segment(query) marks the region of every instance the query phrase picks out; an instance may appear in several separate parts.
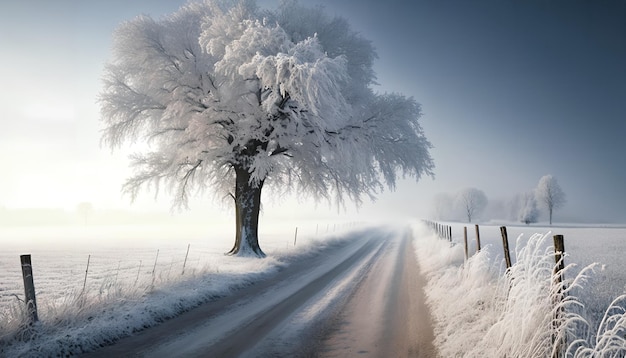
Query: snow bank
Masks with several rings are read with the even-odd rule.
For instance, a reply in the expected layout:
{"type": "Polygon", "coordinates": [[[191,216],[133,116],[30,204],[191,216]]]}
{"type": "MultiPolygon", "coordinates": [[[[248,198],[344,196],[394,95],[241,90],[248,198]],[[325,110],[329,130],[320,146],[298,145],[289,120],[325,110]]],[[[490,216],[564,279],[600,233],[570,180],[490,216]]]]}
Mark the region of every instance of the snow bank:
{"type": "Polygon", "coordinates": [[[553,284],[552,274],[554,266],[553,248],[548,245],[548,235],[535,234],[528,239],[518,238],[515,246],[517,259],[512,268],[503,274],[501,256],[494,254],[494,248],[489,245],[465,262],[462,246],[439,239],[424,225],[418,223],[413,226],[418,262],[428,281],[426,289],[427,301],[435,321],[436,344],[442,357],[548,357],[560,349],[569,357],[623,357],[626,352],[625,332],[626,328],[625,304],[626,296],[620,296],[607,311],[602,323],[596,330],[589,322],[584,304],[578,298],[585,289],[585,283],[593,273],[595,265],[590,265],[579,271],[574,264],[566,266],[564,273],[565,280],[562,286],[553,284]],[[560,300],[560,287],[565,298],[560,300]]]}

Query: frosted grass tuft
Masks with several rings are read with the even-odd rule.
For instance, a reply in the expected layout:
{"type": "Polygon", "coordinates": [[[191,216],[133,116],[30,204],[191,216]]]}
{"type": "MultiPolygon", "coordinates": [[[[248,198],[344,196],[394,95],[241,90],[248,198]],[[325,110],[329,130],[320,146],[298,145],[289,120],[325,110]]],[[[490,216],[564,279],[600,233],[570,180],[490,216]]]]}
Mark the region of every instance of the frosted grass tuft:
{"type": "Polygon", "coordinates": [[[555,256],[549,241],[549,233],[532,235],[527,239],[519,236],[516,243],[516,261],[509,270],[502,270],[502,257],[493,254],[494,250],[489,245],[464,263],[459,245],[440,240],[422,224],[415,224],[416,252],[421,269],[427,276],[426,297],[435,321],[435,340],[441,356],[452,357],[548,357],[559,351],[566,357],[626,357],[626,295],[620,296],[613,301],[598,326],[594,326],[594,320],[586,308],[588,304],[582,298],[590,280],[595,275],[599,265],[591,264],[579,269],[575,263],[567,264],[561,273],[565,279],[560,285],[554,282],[552,273],[555,267],[555,256]]]}

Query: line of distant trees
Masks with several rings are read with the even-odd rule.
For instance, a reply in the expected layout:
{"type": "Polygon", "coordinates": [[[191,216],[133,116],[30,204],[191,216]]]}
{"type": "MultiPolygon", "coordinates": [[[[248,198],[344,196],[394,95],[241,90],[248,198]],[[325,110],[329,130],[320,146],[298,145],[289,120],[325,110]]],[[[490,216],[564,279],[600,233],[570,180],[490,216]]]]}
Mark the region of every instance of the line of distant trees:
{"type": "MultiPolygon", "coordinates": [[[[506,219],[527,224],[536,223],[539,219],[543,209],[548,216],[551,226],[553,218],[553,212],[563,206],[566,201],[565,194],[553,175],[546,175],[539,179],[537,187],[531,190],[514,195],[508,202],[500,205],[499,210],[506,215],[506,219]]],[[[488,206],[489,201],[486,195],[482,190],[470,187],[461,190],[456,193],[440,193],[435,196],[433,203],[433,209],[435,217],[440,220],[449,220],[453,221],[462,220],[470,222],[480,217],[488,206]]]]}

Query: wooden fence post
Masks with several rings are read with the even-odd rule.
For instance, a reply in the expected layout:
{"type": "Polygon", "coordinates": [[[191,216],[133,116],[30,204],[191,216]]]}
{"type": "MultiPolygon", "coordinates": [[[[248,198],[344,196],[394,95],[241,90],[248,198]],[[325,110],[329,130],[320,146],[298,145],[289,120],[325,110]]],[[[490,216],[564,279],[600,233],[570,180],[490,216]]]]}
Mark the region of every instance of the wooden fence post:
{"type": "Polygon", "coordinates": [[[86,284],[88,273],[90,262],[90,254],[89,254],[86,268],[84,280],[83,291],[84,293],[86,286],[86,284]]]}
{"type": "MultiPolygon", "coordinates": [[[[556,297],[554,299],[554,304],[559,305],[563,299],[563,282],[564,280],[563,271],[565,267],[564,262],[564,255],[565,251],[564,244],[564,239],[563,235],[553,235],[555,258],[555,265],[553,273],[553,284],[557,285],[556,297]]],[[[562,357],[563,348],[566,347],[565,337],[563,336],[559,337],[557,330],[559,326],[558,322],[561,318],[562,312],[562,308],[556,308],[553,319],[553,330],[552,339],[555,346],[554,353],[552,358],[558,358],[562,357]]]]}
{"type": "Polygon", "coordinates": [[[510,252],[508,242],[508,238],[507,229],[505,226],[501,226],[500,229],[502,237],[504,253],[505,260],[506,266],[507,269],[511,268],[511,263],[510,252]]]}
{"type": "Polygon", "coordinates": [[[141,270],[142,262],[142,260],[139,260],[139,266],[137,276],[135,282],[135,284],[137,284],[141,270]]]}
{"type": "Polygon", "coordinates": [[[564,244],[564,235],[554,235],[553,239],[554,241],[555,258],[555,262],[556,266],[554,271],[555,275],[559,276],[558,279],[562,282],[562,274],[556,275],[565,267],[563,257],[565,251],[564,244]]]}
{"type": "Polygon", "coordinates": [[[186,264],[187,261],[190,248],[190,244],[188,244],[188,246],[186,254],[184,261],[181,275],[184,275],[186,264]]]}
{"type": "Polygon", "coordinates": [[[296,245],[296,243],[298,231],[298,227],[295,228],[294,243],[294,248],[296,245]]]}
{"type": "Polygon", "coordinates": [[[464,242],[465,260],[467,261],[469,257],[468,256],[468,241],[467,232],[467,228],[468,227],[464,226],[464,242]]]}
{"type": "Polygon", "coordinates": [[[31,259],[31,255],[21,255],[20,258],[22,270],[24,284],[25,294],[25,303],[28,315],[29,315],[31,323],[37,322],[38,320],[36,297],[35,292],[33,276],[31,259]]]}
{"type": "Polygon", "coordinates": [[[478,253],[481,249],[480,234],[479,229],[479,225],[476,224],[475,227],[476,237],[477,247],[477,251],[478,253]]]}
{"type": "Polygon", "coordinates": [[[448,238],[451,243],[452,241],[452,227],[450,226],[448,226],[448,238]]]}
{"type": "Polygon", "coordinates": [[[152,281],[151,286],[154,286],[155,278],[155,274],[157,263],[158,258],[159,254],[159,249],[157,249],[157,251],[154,266],[152,272],[152,281]]]}

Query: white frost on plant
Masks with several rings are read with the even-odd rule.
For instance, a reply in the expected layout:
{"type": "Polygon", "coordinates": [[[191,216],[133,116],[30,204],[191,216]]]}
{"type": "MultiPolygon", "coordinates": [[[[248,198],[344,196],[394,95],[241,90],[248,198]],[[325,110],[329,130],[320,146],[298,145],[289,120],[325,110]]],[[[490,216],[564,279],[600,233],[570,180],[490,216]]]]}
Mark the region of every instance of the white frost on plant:
{"type": "Polygon", "coordinates": [[[210,1],[189,3],[176,12],[158,21],[143,15],[123,24],[115,32],[113,58],[107,66],[100,102],[105,128],[103,140],[114,148],[129,140],[149,140],[150,148],[133,156],[134,176],[127,181],[124,189],[134,197],[143,186],[164,187],[174,193],[175,205],[186,205],[190,194],[210,189],[220,199],[233,191],[235,172],[248,171],[251,186],[263,184],[282,193],[295,190],[300,194],[343,203],[346,198],[360,204],[362,197],[373,197],[386,185],[393,188],[399,175],[418,178],[432,174],[433,163],[429,153],[430,146],[419,124],[420,107],[413,99],[397,94],[377,94],[371,90],[375,77],[372,67],[376,54],[370,42],[351,31],[345,20],[326,16],[323,12],[286,1],[276,11],[260,11],[253,1],[227,2],[210,1]]]}
{"type": "MultiPolygon", "coordinates": [[[[184,274],[165,269],[154,276],[148,275],[135,276],[136,267],[130,276],[113,280],[105,280],[98,286],[84,291],[79,288],[60,292],[57,300],[46,300],[46,295],[39,292],[38,303],[40,321],[30,326],[22,304],[16,301],[8,307],[0,305],[0,357],[42,357],[75,356],[112,343],[146,328],[151,327],[200,305],[231,294],[237,290],[268,278],[291,265],[298,266],[302,259],[344,247],[359,237],[354,233],[298,240],[298,250],[283,249],[283,237],[277,234],[272,257],[262,260],[238,257],[225,257],[217,245],[202,253],[205,257],[197,268],[192,269],[190,261],[184,274]]],[[[117,247],[111,250],[114,256],[121,248],[117,247]]],[[[127,248],[128,240],[119,246],[127,248]]],[[[68,265],[65,259],[61,266],[68,265]]],[[[84,271],[85,267],[81,265],[79,270],[84,271]]]]}
{"type": "Polygon", "coordinates": [[[568,264],[563,271],[565,279],[561,285],[554,284],[552,273],[555,266],[553,248],[546,243],[549,234],[535,234],[526,240],[518,237],[516,248],[516,262],[506,273],[502,273],[500,259],[493,259],[489,245],[465,262],[460,254],[460,246],[439,239],[422,224],[415,224],[416,253],[420,267],[427,277],[426,297],[435,321],[436,344],[442,357],[549,357],[560,351],[567,357],[623,357],[626,352],[626,296],[619,296],[606,311],[603,321],[597,328],[593,327],[585,309],[585,304],[580,298],[580,290],[584,290],[587,280],[594,274],[595,264],[588,265],[577,273],[575,264],[568,264]]]}

